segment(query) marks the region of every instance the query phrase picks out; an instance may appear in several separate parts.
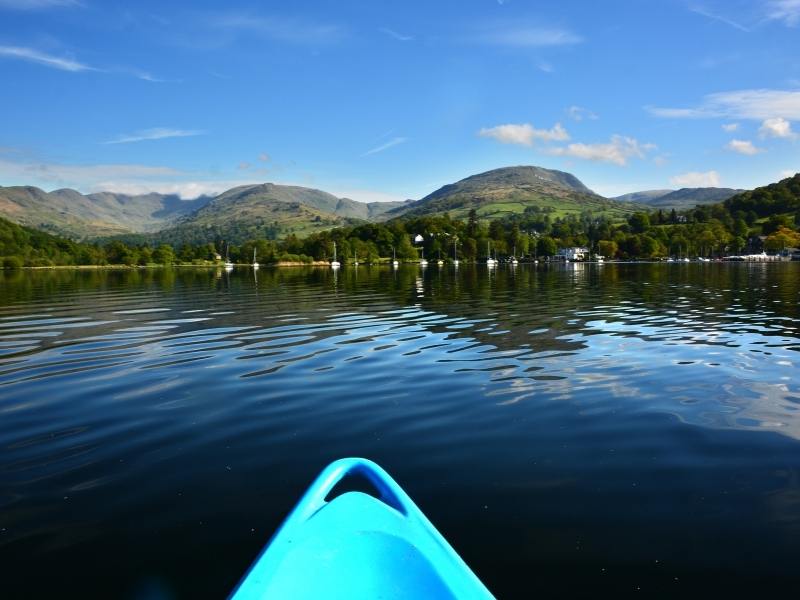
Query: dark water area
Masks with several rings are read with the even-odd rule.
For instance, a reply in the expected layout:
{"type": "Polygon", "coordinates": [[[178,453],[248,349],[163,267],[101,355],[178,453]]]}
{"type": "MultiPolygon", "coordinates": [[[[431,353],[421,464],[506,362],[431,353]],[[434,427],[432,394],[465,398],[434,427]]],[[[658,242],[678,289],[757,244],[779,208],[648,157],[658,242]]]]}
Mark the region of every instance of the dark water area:
{"type": "Polygon", "coordinates": [[[317,473],[331,460],[351,455],[370,457],[389,471],[496,595],[509,598],[621,595],[679,596],[740,595],[800,589],[800,309],[800,264],[661,264],[482,267],[384,267],[236,270],[229,274],[202,270],[0,272],[0,597],[224,598],[317,473]]]}

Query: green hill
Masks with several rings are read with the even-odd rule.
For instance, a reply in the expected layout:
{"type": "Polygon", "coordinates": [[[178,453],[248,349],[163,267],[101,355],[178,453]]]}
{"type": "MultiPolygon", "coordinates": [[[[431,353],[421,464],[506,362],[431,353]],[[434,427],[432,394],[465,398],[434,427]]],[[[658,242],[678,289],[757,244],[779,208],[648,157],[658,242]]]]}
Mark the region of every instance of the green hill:
{"type": "Polygon", "coordinates": [[[464,218],[474,208],[481,219],[489,220],[524,212],[528,209],[551,213],[554,217],[588,212],[614,217],[622,217],[633,212],[636,208],[629,204],[606,199],[594,193],[573,175],[560,171],[531,166],[518,166],[497,169],[469,177],[441,188],[418,201],[390,211],[384,216],[391,218],[402,216],[420,216],[447,213],[456,218],[464,218]]]}
{"type": "Polygon", "coordinates": [[[721,202],[735,195],[743,192],[744,190],[724,188],[705,187],[707,188],[684,188],[677,190],[652,190],[630,193],[617,197],[613,200],[636,203],[653,209],[670,210],[684,210],[693,208],[698,205],[712,204],[721,202]]]}
{"type": "Polygon", "coordinates": [[[731,212],[741,211],[754,213],[760,217],[767,217],[777,214],[793,214],[800,215],[800,172],[793,176],[772,184],[741,193],[725,200],[724,205],[731,212]]]}
{"type": "Polygon", "coordinates": [[[360,221],[375,220],[383,213],[402,204],[398,202],[382,202],[364,203],[338,197],[320,190],[298,186],[291,186],[267,183],[236,187],[221,194],[191,214],[182,218],[173,226],[153,235],[154,239],[172,244],[199,243],[223,239],[238,243],[248,239],[261,238],[278,239],[293,234],[300,236],[360,221]]]}

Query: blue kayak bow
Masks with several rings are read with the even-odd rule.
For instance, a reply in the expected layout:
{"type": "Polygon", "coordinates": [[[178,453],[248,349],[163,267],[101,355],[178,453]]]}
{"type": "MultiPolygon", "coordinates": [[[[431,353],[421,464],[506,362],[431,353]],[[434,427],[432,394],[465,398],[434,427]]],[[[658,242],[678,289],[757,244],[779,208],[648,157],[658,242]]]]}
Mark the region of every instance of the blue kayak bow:
{"type": "Polygon", "coordinates": [[[456,598],[485,599],[493,596],[403,490],[380,466],[364,458],[347,458],[333,462],[319,475],[264,549],[231,595],[231,600],[249,600],[257,598],[298,599],[346,598],[350,600],[382,598],[456,598]],[[345,475],[359,475],[371,482],[379,493],[379,499],[362,492],[350,491],[325,501],[336,485],[345,475]]]}

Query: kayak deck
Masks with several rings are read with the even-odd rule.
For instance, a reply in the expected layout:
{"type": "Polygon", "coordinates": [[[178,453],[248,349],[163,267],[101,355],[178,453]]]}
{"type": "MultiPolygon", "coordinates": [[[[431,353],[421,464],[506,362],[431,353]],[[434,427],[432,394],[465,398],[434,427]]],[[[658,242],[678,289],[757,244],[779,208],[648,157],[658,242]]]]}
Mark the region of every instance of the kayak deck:
{"type": "Polygon", "coordinates": [[[492,598],[491,594],[396,482],[374,462],[360,458],[349,458],[336,461],[327,467],[315,481],[257,559],[230,597],[236,600],[248,600],[254,598],[399,598],[420,597],[443,598],[492,598]],[[360,475],[369,480],[378,491],[380,499],[358,491],[345,492],[329,501],[325,499],[345,475],[360,475]]]}

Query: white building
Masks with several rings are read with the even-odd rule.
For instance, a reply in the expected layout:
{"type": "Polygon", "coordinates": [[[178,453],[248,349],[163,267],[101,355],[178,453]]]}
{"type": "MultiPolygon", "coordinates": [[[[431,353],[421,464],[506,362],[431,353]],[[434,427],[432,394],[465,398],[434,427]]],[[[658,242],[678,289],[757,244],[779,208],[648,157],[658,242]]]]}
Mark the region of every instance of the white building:
{"type": "Polygon", "coordinates": [[[589,248],[581,247],[571,247],[569,248],[559,249],[556,255],[555,259],[565,261],[583,261],[588,259],[590,254],[589,248]]]}

